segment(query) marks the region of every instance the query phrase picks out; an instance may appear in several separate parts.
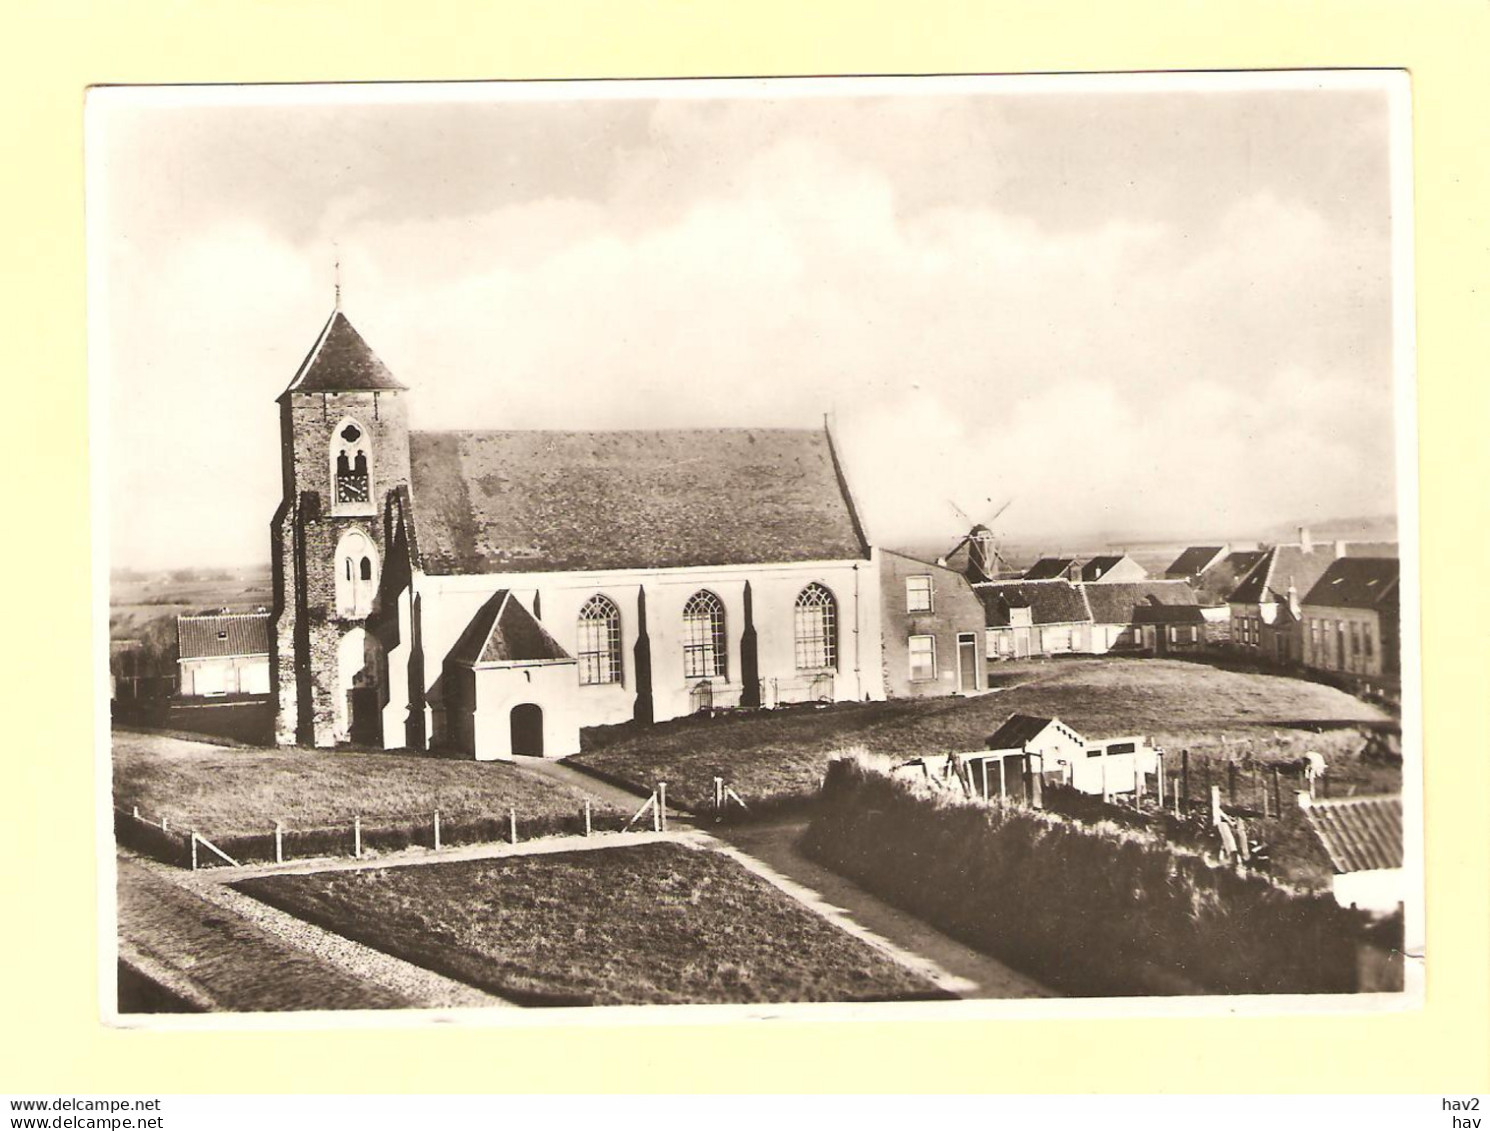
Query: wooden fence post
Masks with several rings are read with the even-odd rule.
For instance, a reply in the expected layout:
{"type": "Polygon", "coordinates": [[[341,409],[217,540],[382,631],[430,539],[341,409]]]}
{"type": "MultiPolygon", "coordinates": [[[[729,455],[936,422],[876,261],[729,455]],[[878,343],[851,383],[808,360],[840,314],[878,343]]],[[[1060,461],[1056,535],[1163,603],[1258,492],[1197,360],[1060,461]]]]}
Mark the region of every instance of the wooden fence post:
{"type": "Polygon", "coordinates": [[[1273,807],[1277,816],[1282,817],[1280,782],[1280,774],[1278,766],[1274,765],[1272,769],[1273,799],[1273,807]]]}
{"type": "Polygon", "coordinates": [[[137,805],[132,807],[132,814],[135,819],[140,819],[140,813],[137,805]]]}
{"type": "Polygon", "coordinates": [[[714,807],[716,819],[719,817],[723,808],[723,779],[717,776],[713,778],[714,790],[714,807]]]}
{"type": "Polygon", "coordinates": [[[360,816],[354,816],[354,857],[360,859],[362,856],[362,834],[360,816]]]}
{"type": "Polygon", "coordinates": [[[1162,751],[1156,754],[1157,764],[1157,806],[1161,813],[1165,807],[1165,787],[1166,789],[1164,758],[1162,751]]]}
{"type": "Polygon", "coordinates": [[[666,781],[660,781],[658,785],[658,790],[659,802],[658,806],[659,820],[659,831],[663,832],[667,832],[666,791],[666,781]]]}
{"type": "Polygon", "coordinates": [[[1190,758],[1188,748],[1182,750],[1180,793],[1184,800],[1184,809],[1188,814],[1190,803],[1190,758]]]}
{"type": "Polygon", "coordinates": [[[440,813],[437,808],[434,812],[434,828],[433,832],[434,850],[438,851],[442,848],[441,841],[441,830],[440,813]]]}
{"type": "Polygon", "coordinates": [[[1228,804],[1235,806],[1237,803],[1237,764],[1233,761],[1228,761],[1228,785],[1227,790],[1228,800],[1228,804]]]}
{"type": "Polygon", "coordinates": [[[166,816],[162,815],[160,824],[163,832],[169,832],[168,824],[168,820],[166,816]]]}
{"type": "Polygon", "coordinates": [[[1204,793],[1207,798],[1211,797],[1212,789],[1212,767],[1211,762],[1208,758],[1204,764],[1204,793]]]}
{"type": "Polygon", "coordinates": [[[276,821],[274,832],[275,860],[277,864],[283,863],[283,828],[281,822],[276,821]]]}
{"type": "Polygon", "coordinates": [[[513,845],[518,844],[518,838],[517,821],[515,807],[509,808],[509,842],[513,845]]]}
{"type": "Polygon", "coordinates": [[[1213,827],[1217,826],[1221,823],[1222,809],[1220,798],[1220,786],[1212,786],[1210,790],[1211,822],[1210,822],[1213,827]]]}
{"type": "Polygon", "coordinates": [[[191,870],[196,871],[198,868],[197,836],[193,830],[190,837],[191,870]]]}
{"type": "Polygon", "coordinates": [[[584,802],[584,835],[587,837],[591,836],[592,828],[591,803],[590,799],[586,798],[584,802]]]}

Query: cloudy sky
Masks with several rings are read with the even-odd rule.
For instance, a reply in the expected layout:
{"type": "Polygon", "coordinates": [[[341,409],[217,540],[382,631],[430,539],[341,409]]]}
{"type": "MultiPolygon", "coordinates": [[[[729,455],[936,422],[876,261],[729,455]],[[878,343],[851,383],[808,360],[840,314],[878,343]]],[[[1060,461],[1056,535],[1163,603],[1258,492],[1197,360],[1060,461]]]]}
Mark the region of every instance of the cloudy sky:
{"type": "Polygon", "coordinates": [[[635,86],[483,87],[310,91],[95,97],[90,106],[90,238],[95,272],[93,354],[108,391],[108,505],[112,564],[152,567],[263,562],[280,489],[275,401],[332,309],[333,263],[340,257],[344,311],[411,393],[415,428],[616,428],[743,425],[812,427],[831,411],[872,537],[883,545],[957,537],[963,524],[947,500],[978,516],[1012,498],[999,527],[1009,539],[1077,544],[1173,537],[1253,536],[1278,523],[1394,513],[1389,99],[1383,88],[1240,90],[984,88],[911,83],[859,92],[842,85],[635,86]]]}

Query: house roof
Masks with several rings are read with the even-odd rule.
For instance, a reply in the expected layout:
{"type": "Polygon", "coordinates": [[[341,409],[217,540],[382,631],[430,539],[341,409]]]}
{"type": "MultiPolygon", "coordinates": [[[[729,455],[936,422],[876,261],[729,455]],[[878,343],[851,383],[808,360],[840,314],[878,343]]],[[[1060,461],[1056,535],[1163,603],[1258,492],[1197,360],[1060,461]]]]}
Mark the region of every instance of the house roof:
{"type": "Polygon", "coordinates": [[[1136,582],[1098,583],[1081,586],[1095,624],[1134,624],[1135,610],[1144,605],[1198,606],[1196,594],[1186,582],[1179,580],[1156,580],[1136,582]]]}
{"type": "Polygon", "coordinates": [[[1219,561],[1225,550],[1225,546],[1193,546],[1185,549],[1165,571],[1166,577],[1174,579],[1186,579],[1192,577],[1197,577],[1219,561]]]}
{"type": "Polygon", "coordinates": [[[412,487],[421,567],[431,574],[647,568],[869,558],[869,549],[826,430],[719,429],[589,432],[513,431],[410,433],[412,487]]]}
{"type": "Polygon", "coordinates": [[[1335,872],[1342,873],[1401,868],[1403,863],[1402,805],[1400,795],[1387,797],[1362,797],[1333,800],[1315,800],[1303,807],[1306,820],[1325,848],[1335,872]]]}
{"type": "Polygon", "coordinates": [[[1348,557],[1335,560],[1303,599],[1303,604],[1328,607],[1374,609],[1396,601],[1400,562],[1394,558],[1354,558],[1348,557]]]}
{"type": "Polygon", "coordinates": [[[987,741],[987,749],[996,750],[1021,749],[1057,720],[1050,718],[1016,713],[1011,715],[987,741]]]}
{"type": "Polygon", "coordinates": [[[270,649],[270,613],[245,613],[243,614],[185,615],[177,617],[178,656],[181,660],[269,654],[270,649]]]}
{"type": "Polygon", "coordinates": [[[1123,561],[1126,555],[1105,555],[1091,558],[1082,566],[1080,575],[1082,581],[1097,581],[1123,561]]]}
{"type": "Polygon", "coordinates": [[[1132,624],[1205,624],[1204,613],[1199,605],[1141,604],[1133,609],[1132,624]]]}
{"type": "Polygon", "coordinates": [[[402,390],[407,387],[397,381],[338,308],[332,314],[311,350],[282,396],[294,392],[366,391],[371,390],[402,390]]]}
{"type": "Polygon", "coordinates": [[[1001,627],[1009,623],[1003,605],[1009,607],[1030,607],[1032,624],[1086,623],[1092,619],[1080,587],[1063,580],[992,582],[972,586],[984,605],[986,626],[1001,627]]]}
{"type": "Polygon", "coordinates": [[[1075,559],[1067,557],[1048,557],[1040,559],[1023,574],[1023,580],[1049,580],[1067,577],[1067,572],[1075,563],[1075,559]]]}
{"type": "Polygon", "coordinates": [[[572,661],[573,657],[562,648],[518,599],[513,597],[507,589],[497,591],[481,608],[463,632],[449,656],[452,661],[471,665],[505,663],[572,661]]]}
{"type": "Polygon", "coordinates": [[[1334,543],[1319,543],[1307,551],[1298,544],[1279,545],[1265,550],[1260,559],[1229,594],[1226,600],[1234,604],[1252,604],[1286,601],[1290,585],[1301,595],[1307,592],[1335,559],[1334,543]]]}

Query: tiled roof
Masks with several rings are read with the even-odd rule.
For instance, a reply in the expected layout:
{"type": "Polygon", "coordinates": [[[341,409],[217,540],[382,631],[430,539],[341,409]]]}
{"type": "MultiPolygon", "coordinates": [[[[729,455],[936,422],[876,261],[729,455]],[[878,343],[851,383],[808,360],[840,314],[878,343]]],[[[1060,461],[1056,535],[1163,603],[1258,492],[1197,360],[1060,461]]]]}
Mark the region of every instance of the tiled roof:
{"type": "Polygon", "coordinates": [[[1335,560],[1302,600],[1304,604],[1314,606],[1372,609],[1392,604],[1396,598],[1400,564],[1396,558],[1362,558],[1348,557],[1335,560]]]}
{"type": "Polygon", "coordinates": [[[1067,572],[1075,563],[1075,559],[1067,557],[1049,557],[1040,559],[1023,574],[1023,580],[1047,580],[1063,578],[1067,577],[1067,572]]]}
{"type": "Polygon", "coordinates": [[[1224,602],[1240,581],[1264,557],[1264,550],[1233,551],[1204,571],[1196,585],[1197,593],[1203,603],[1219,604],[1224,602]]]}
{"type": "Polygon", "coordinates": [[[1119,583],[1098,583],[1082,586],[1094,623],[1101,624],[1133,624],[1135,610],[1142,605],[1198,605],[1196,595],[1186,582],[1178,580],[1151,580],[1139,582],[1119,583]]]}
{"type": "Polygon", "coordinates": [[[1175,579],[1187,579],[1201,574],[1220,559],[1225,549],[1223,546],[1193,546],[1185,549],[1165,571],[1167,577],[1175,579]]]}
{"type": "Polygon", "coordinates": [[[1201,607],[1197,605],[1172,605],[1148,604],[1134,607],[1132,623],[1137,624],[1205,624],[1205,618],[1201,607]]]}
{"type": "Polygon", "coordinates": [[[1301,596],[1307,593],[1335,560],[1335,545],[1327,542],[1314,544],[1307,553],[1299,544],[1282,544],[1266,550],[1261,559],[1246,575],[1227,597],[1228,602],[1234,604],[1254,604],[1286,601],[1290,585],[1301,596]]]}
{"type": "Polygon", "coordinates": [[[1011,715],[987,741],[987,748],[993,750],[1004,750],[1021,749],[1054,722],[1053,718],[1033,716],[1015,713],[1011,715]]]}
{"type": "Polygon", "coordinates": [[[481,608],[463,632],[450,654],[451,661],[473,665],[492,663],[567,661],[574,659],[547,632],[521,602],[504,589],[496,592],[481,608]]]}
{"type": "Polygon", "coordinates": [[[869,558],[869,551],[825,430],[723,429],[592,432],[507,431],[410,433],[412,487],[422,568],[433,575],[519,571],[648,568],[869,558]]]}
{"type": "Polygon", "coordinates": [[[268,654],[270,650],[270,614],[265,613],[184,616],[177,617],[178,655],[180,659],[194,659],[268,654]]]}
{"type": "Polygon", "coordinates": [[[1309,824],[1325,848],[1336,873],[1401,868],[1403,863],[1402,806],[1400,796],[1311,801],[1302,809],[1309,824]]]}
{"type": "Polygon", "coordinates": [[[298,392],[362,391],[369,390],[401,390],[407,387],[398,382],[340,311],[335,310],[285,393],[298,392]]]}
{"type": "Polygon", "coordinates": [[[1069,623],[1088,623],[1091,619],[1090,611],[1079,587],[1063,580],[996,582],[977,584],[973,588],[985,606],[985,625],[993,627],[1005,626],[1009,623],[1001,602],[1013,607],[1030,607],[1032,623],[1038,625],[1069,623]]]}

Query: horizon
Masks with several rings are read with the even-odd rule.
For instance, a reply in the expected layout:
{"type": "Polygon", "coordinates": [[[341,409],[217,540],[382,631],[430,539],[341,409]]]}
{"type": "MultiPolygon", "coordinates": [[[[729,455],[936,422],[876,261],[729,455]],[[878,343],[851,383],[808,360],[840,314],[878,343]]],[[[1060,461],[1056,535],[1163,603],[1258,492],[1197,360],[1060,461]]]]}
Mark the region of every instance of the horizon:
{"type": "Polygon", "coordinates": [[[1090,545],[1258,540],[1284,526],[1328,524],[1334,514],[1395,519],[1390,96],[1380,82],[1269,77],[1266,81],[1106,82],[1079,93],[1051,83],[950,82],[631,84],[563,89],[394,91],[107,91],[89,100],[91,254],[98,291],[95,365],[108,376],[110,567],[224,568],[265,555],[280,493],[277,395],[292,379],[339,287],[342,308],[396,377],[407,385],[412,431],[816,427],[830,415],[847,479],[875,545],[950,541],[1012,498],[998,531],[1009,544],[1090,545]]]}

